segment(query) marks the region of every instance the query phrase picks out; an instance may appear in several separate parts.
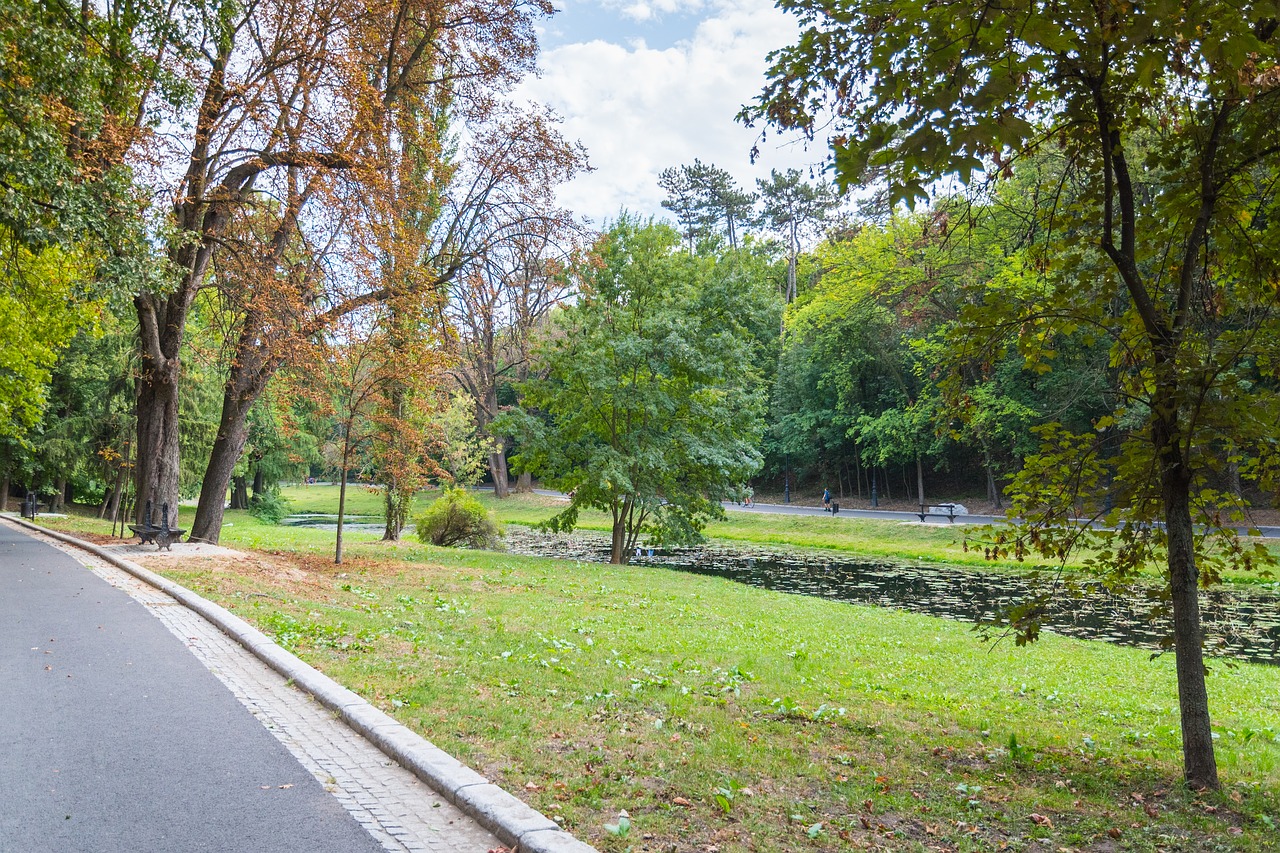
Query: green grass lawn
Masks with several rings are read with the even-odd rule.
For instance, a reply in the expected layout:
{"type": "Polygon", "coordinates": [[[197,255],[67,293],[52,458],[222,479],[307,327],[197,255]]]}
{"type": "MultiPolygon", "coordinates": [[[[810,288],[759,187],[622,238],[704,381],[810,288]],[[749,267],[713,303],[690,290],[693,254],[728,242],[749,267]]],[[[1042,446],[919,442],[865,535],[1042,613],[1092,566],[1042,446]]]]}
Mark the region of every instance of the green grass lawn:
{"type": "MultiPolygon", "coordinates": [[[[352,534],[344,566],[331,563],[332,533],[265,526],[245,513],[229,513],[222,544],[271,552],[259,561],[184,564],[165,573],[230,608],[315,665],[605,851],[931,850],[1266,850],[1280,844],[1280,668],[1214,664],[1209,685],[1224,791],[1200,796],[1182,789],[1173,657],[1151,660],[1148,652],[1048,635],[1030,647],[983,644],[966,624],[779,593],[662,569],[620,567],[378,542],[376,534],[352,534]],[[624,839],[605,830],[625,808],[632,828],[624,839]]],[[[504,512],[509,522],[530,520],[554,508],[532,498],[504,512]]],[[[71,518],[67,526],[102,529],[100,523],[71,518]]]]}

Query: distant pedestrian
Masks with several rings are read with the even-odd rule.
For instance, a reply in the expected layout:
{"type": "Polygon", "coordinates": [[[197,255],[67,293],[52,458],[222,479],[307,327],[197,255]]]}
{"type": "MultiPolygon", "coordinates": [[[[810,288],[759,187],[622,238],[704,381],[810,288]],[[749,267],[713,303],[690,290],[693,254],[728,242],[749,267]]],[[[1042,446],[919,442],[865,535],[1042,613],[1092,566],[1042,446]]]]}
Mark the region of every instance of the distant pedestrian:
{"type": "Polygon", "coordinates": [[[822,499],[824,511],[830,511],[831,507],[831,495],[829,489],[824,488],[822,499]]]}
{"type": "Polygon", "coordinates": [[[742,505],[746,508],[750,508],[754,507],[753,495],[753,491],[749,486],[745,490],[742,505]]]}

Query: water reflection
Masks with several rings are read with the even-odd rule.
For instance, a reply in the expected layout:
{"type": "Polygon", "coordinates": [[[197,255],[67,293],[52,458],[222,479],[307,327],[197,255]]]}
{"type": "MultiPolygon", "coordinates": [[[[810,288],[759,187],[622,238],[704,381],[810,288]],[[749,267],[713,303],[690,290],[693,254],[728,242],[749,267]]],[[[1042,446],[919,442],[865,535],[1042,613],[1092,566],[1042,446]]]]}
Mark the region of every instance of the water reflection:
{"type": "MultiPolygon", "coordinates": [[[[818,555],[707,547],[694,549],[668,549],[633,557],[632,563],[716,576],[767,589],[900,609],[967,622],[990,621],[1002,610],[1024,599],[1032,590],[1032,582],[1024,577],[943,566],[881,563],[818,555]]],[[[1064,635],[1153,649],[1161,648],[1161,639],[1171,633],[1170,619],[1154,589],[1134,595],[1116,595],[1090,582],[1077,597],[1064,592],[1055,596],[1043,623],[1046,629],[1064,635]]],[[[1280,665],[1280,595],[1267,589],[1217,587],[1201,594],[1202,617],[1210,651],[1216,655],[1280,665]]],[[[507,530],[507,546],[513,553],[601,562],[609,560],[609,541],[605,536],[586,533],[558,537],[511,525],[507,530]]]]}
{"type": "MultiPolygon", "coordinates": [[[[285,517],[278,523],[285,526],[305,527],[313,529],[336,532],[337,526],[337,514],[307,513],[285,517]]],[[[343,526],[345,531],[359,531],[382,532],[385,528],[385,523],[380,516],[356,515],[344,515],[343,526]]]]}

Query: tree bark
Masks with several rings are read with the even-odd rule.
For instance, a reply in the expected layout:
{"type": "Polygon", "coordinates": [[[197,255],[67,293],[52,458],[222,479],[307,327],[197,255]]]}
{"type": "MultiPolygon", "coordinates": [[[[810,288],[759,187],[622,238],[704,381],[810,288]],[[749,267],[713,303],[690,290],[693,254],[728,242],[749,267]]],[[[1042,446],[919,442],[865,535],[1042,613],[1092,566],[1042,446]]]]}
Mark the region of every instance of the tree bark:
{"type": "Polygon", "coordinates": [[[1220,787],[1214,752],[1203,656],[1203,635],[1199,613],[1198,584],[1190,503],[1191,474],[1176,439],[1178,426],[1169,418],[1157,416],[1152,429],[1159,461],[1168,548],[1168,564],[1174,627],[1175,655],[1184,761],[1184,778],[1190,787],[1216,789],[1220,787]]]}
{"type": "Polygon", "coordinates": [[[8,509],[8,500],[10,488],[10,476],[7,471],[3,474],[3,478],[0,482],[0,512],[6,512],[8,509]]]}
{"type": "Polygon", "coordinates": [[[245,510],[249,509],[249,501],[247,477],[243,476],[233,476],[231,484],[231,495],[229,508],[235,510],[245,510]]]}
{"type": "Polygon", "coordinates": [[[518,493],[531,493],[533,490],[531,473],[526,471],[518,475],[515,491],[518,493]]]}
{"type": "Polygon", "coordinates": [[[341,471],[340,490],[336,531],[335,554],[335,563],[340,565],[343,561],[343,535],[345,508],[345,499],[348,475],[348,466],[349,447],[344,443],[341,471]]]}
{"type": "Polygon", "coordinates": [[[620,518],[615,518],[612,527],[610,564],[621,565],[625,564],[625,545],[626,535],[625,522],[620,518]]]}
{"type": "Polygon", "coordinates": [[[177,507],[179,494],[179,410],[178,391],[179,363],[176,355],[158,364],[144,348],[141,358],[142,368],[136,381],[137,399],[137,453],[135,469],[135,522],[141,524],[148,500],[155,508],[167,503],[177,507]]]}
{"type": "Polygon", "coordinates": [[[384,485],[384,511],[385,523],[382,541],[400,541],[401,535],[409,520],[409,513],[413,498],[413,494],[405,494],[407,489],[392,472],[388,472],[387,481],[384,485]]]}
{"type": "Polygon", "coordinates": [[[495,490],[495,496],[500,499],[508,497],[510,493],[509,475],[505,453],[504,443],[499,439],[495,451],[489,454],[489,467],[495,490]]]}
{"type": "Polygon", "coordinates": [[[254,464],[254,473],[252,481],[252,491],[255,498],[261,497],[266,490],[262,468],[259,464],[254,464]]]}
{"type": "Polygon", "coordinates": [[[236,370],[233,366],[232,375],[228,377],[218,432],[215,439],[205,473],[189,540],[215,544],[219,541],[226,498],[235,467],[241,456],[248,437],[246,417],[260,390],[250,387],[238,391],[233,385],[237,383],[236,370]]]}

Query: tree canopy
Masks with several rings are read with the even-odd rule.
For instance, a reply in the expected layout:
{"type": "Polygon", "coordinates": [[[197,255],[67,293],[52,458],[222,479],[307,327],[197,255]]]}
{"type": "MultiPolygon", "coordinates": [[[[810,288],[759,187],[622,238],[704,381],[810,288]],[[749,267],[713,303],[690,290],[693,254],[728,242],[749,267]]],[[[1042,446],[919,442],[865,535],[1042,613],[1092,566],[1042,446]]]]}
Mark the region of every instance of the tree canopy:
{"type": "Polygon", "coordinates": [[[514,466],[532,471],[548,484],[571,494],[569,506],[550,521],[551,530],[572,530],[582,507],[601,509],[612,516],[611,562],[626,563],[642,532],[653,541],[690,541],[708,518],[721,516],[720,501],[737,493],[761,463],[757,449],[764,399],[753,363],[750,323],[770,311],[770,297],[759,286],[735,280],[714,262],[679,253],[680,237],[672,228],[623,217],[601,237],[592,255],[570,271],[579,278],[580,301],[559,313],[544,343],[545,376],[525,384],[522,410],[504,415],[504,428],[520,442],[514,466]]]}
{"type": "MultiPolygon", "coordinates": [[[[1198,616],[1199,541],[1192,517],[1218,528],[1217,497],[1207,478],[1223,445],[1254,444],[1262,454],[1254,473],[1267,480],[1274,469],[1257,419],[1232,407],[1247,398],[1259,412],[1273,408],[1271,342],[1277,340],[1275,206],[1280,147],[1274,132],[1280,113],[1280,19],[1275,1],[1010,4],[988,0],[857,0],[783,0],[805,27],[797,44],[774,53],[765,92],[742,116],[810,134],[829,129],[834,169],[843,186],[857,185],[872,169],[884,172],[893,200],[927,199],[934,182],[951,174],[971,183],[1013,175],[1030,158],[1055,150],[1062,159],[1032,195],[1039,274],[1008,310],[973,319],[966,339],[991,343],[995,328],[1009,332],[1048,369],[1054,335],[1088,324],[1108,337],[1123,402],[1087,436],[1046,428],[1042,460],[1057,460],[1027,476],[1040,485],[1024,503],[1035,530],[1019,543],[1058,557],[1090,536],[1058,533],[1087,489],[1106,480],[1122,483],[1124,509],[1139,520],[1161,520],[1174,618],[1186,777],[1191,784],[1217,787],[1198,616]],[[1137,418],[1122,437],[1110,428],[1125,415],[1137,418]],[[1105,455],[1102,437],[1121,441],[1105,455]]],[[[1146,546],[1132,537],[1111,553],[1113,565],[1128,566],[1146,546]]]]}

